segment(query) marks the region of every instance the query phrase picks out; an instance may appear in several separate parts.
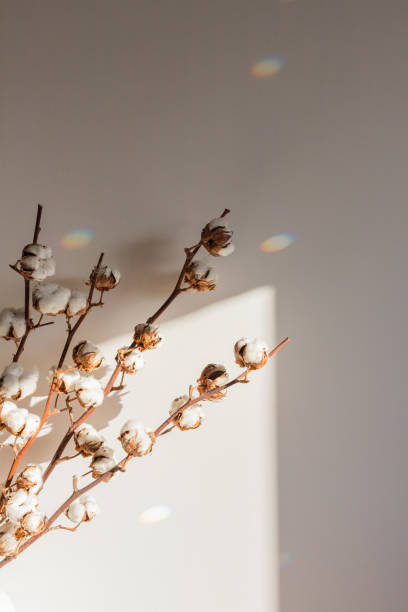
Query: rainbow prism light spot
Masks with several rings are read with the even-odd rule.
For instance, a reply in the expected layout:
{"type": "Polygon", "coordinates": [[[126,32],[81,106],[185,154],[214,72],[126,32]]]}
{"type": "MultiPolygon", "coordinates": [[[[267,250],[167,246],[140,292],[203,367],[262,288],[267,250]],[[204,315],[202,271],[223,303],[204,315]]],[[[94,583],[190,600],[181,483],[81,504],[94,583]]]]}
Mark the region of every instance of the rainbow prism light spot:
{"type": "Polygon", "coordinates": [[[282,250],[294,243],[295,237],[293,234],[287,233],[281,233],[283,234],[278,234],[266,239],[261,243],[260,248],[263,252],[277,252],[282,250]]]}
{"type": "Polygon", "coordinates": [[[77,250],[83,248],[87,246],[91,243],[94,238],[94,231],[89,228],[77,228],[65,234],[62,238],[60,243],[62,247],[68,250],[77,250]]]}
{"type": "Polygon", "coordinates": [[[253,64],[250,71],[252,76],[256,78],[267,78],[272,77],[279,73],[282,68],[284,64],[284,60],[279,56],[273,56],[268,58],[265,58],[253,64]]]}

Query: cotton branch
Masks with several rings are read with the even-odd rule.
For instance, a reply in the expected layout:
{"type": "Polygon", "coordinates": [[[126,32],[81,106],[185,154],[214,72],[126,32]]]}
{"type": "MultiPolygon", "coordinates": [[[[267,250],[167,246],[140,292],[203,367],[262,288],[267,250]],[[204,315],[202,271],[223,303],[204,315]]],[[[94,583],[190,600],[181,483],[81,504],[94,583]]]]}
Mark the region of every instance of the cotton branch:
{"type": "Polygon", "coordinates": [[[34,434],[16,456],[11,467],[6,481],[5,488],[9,487],[20,462],[38,435],[49,416],[51,411],[53,397],[56,389],[58,372],[62,367],[67,353],[76,332],[88,314],[92,307],[92,300],[98,273],[105,254],[101,253],[96,266],[92,271],[90,277],[90,287],[88,297],[88,306],[86,310],[78,319],[75,324],[69,332],[60,357],[57,368],[53,378],[45,407],[38,428],[34,434]]]}
{"type": "MultiPolygon", "coordinates": [[[[46,522],[42,532],[24,542],[19,549],[19,554],[36,542],[39,538],[53,529],[53,524],[69,507],[74,501],[103,482],[110,480],[115,473],[120,472],[124,472],[129,461],[135,458],[135,454],[129,453],[124,457],[114,467],[98,477],[82,488],[78,488],[77,484],[78,480],[76,475],[73,480],[73,492],[60,506],[46,522]]],[[[209,399],[213,396],[237,384],[247,382],[247,378],[252,369],[248,368],[232,380],[205,393],[200,394],[197,398],[192,398],[192,389],[190,392],[190,399],[182,406],[155,429],[154,434],[156,438],[168,432],[167,428],[175,422],[185,410],[198,403],[209,399]]],[[[268,360],[289,342],[289,338],[285,338],[271,351],[267,354],[268,360]]],[[[16,557],[7,557],[0,564],[0,568],[12,561],[16,557]]],[[[57,526],[59,530],[63,526],[57,526]]],[[[73,529],[65,528],[69,530],[73,529]]]]}
{"type": "MultiPolygon", "coordinates": [[[[29,334],[35,328],[30,318],[30,280],[25,278],[24,277],[25,299],[25,319],[26,327],[25,332],[20,341],[16,352],[13,358],[14,363],[18,361],[24,349],[25,344],[29,334]]],[[[40,225],[43,207],[39,203],[37,209],[37,214],[33,238],[33,244],[37,244],[39,235],[41,229],[40,225]]]]}

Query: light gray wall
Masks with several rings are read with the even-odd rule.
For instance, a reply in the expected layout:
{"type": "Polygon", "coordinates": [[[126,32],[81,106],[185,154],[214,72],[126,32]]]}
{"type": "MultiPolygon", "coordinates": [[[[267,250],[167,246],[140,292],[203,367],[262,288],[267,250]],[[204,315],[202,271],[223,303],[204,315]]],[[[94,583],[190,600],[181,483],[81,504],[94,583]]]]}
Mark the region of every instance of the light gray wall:
{"type": "MultiPolygon", "coordinates": [[[[291,554],[292,562],[281,572],[282,612],[406,612],[408,605],[406,512],[408,501],[405,474],[407,461],[406,300],[405,260],[407,216],[407,5],[404,1],[335,0],[179,2],[120,1],[14,2],[4,0],[1,5],[1,54],[2,226],[1,259],[5,264],[17,254],[15,235],[20,227],[24,243],[31,230],[34,202],[47,204],[47,238],[56,248],[62,277],[71,282],[82,277],[101,245],[132,282],[121,287],[111,324],[146,313],[168,289],[181,256],[180,245],[198,232],[203,222],[227,206],[232,209],[238,252],[219,265],[223,282],[208,302],[269,282],[277,288],[278,335],[290,335],[294,340],[278,361],[281,550],[291,554]],[[79,225],[96,227],[97,243],[64,259],[57,243],[62,233],[79,225]],[[259,59],[276,53],[286,60],[283,70],[273,79],[255,80],[248,68],[259,59]],[[263,238],[288,230],[298,237],[289,250],[271,256],[257,249],[263,238]]],[[[4,290],[13,300],[19,286],[10,272],[4,272],[4,290]]],[[[173,309],[171,316],[196,308],[196,298],[188,297],[173,309]]],[[[96,320],[87,327],[94,338],[111,333],[96,320]]]]}

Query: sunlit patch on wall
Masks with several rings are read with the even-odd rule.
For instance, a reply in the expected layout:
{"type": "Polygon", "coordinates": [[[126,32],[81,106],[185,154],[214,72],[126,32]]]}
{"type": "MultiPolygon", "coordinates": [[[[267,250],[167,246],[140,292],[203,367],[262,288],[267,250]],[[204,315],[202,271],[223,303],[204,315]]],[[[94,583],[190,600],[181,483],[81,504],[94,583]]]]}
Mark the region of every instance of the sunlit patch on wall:
{"type": "Polygon", "coordinates": [[[260,249],[265,252],[277,252],[282,250],[290,246],[294,242],[295,238],[294,234],[286,233],[282,233],[273,236],[263,241],[260,246],[260,249]]]}
{"type": "Polygon", "coordinates": [[[280,570],[284,569],[291,565],[293,561],[293,555],[289,552],[281,552],[279,556],[280,570]]]}
{"type": "Polygon", "coordinates": [[[267,78],[272,77],[279,73],[282,68],[284,64],[284,59],[278,56],[273,56],[268,58],[265,58],[253,64],[250,71],[252,75],[257,78],[267,78]]]}
{"type": "Polygon", "coordinates": [[[85,247],[91,243],[94,238],[94,231],[89,228],[78,228],[69,232],[63,236],[60,243],[63,248],[70,250],[77,250],[85,247]]]}
{"type": "Polygon", "coordinates": [[[167,505],[157,505],[147,509],[139,515],[139,522],[143,524],[154,524],[162,521],[168,518],[172,513],[172,509],[167,505]]]}
{"type": "Polygon", "coordinates": [[[4,591],[0,591],[0,611],[3,612],[15,612],[15,608],[9,596],[4,591]]]}

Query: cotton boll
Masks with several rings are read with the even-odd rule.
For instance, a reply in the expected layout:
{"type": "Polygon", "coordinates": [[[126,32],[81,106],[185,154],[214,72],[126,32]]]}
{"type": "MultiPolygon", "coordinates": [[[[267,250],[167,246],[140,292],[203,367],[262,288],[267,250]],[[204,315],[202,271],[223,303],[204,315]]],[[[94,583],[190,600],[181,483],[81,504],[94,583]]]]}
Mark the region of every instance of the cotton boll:
{"type": "Polygon", "coordinates": [[[191,263],[188,267],[185,274],[185,281],[195,290],[199,292],[209,290],[214,290],[218,277],[216,270],[203,261],[197,260],[191,263]]]}
{"type": "Polygon", "coordinates": [[[66,311],[67,316],[70,317],[81,315],[86,311],[88,303],[87,302],[87,297],[81,292],[77,290],[72,290],[67,306],[66,311]]]}
{"type": "Polygon", "coordinates": [[[28,464],[24,469],[19,475],[16,481],[17,487],[27,490],[27,491],[31,490],[36,493],[41,486],[43,481],[41,468],[37,465],[33,464],[28,464]]]}
{"type": "Polygon", "coordinates": [[[218,256],[225,256],[233,252],[234,248],[231,240],[233,233],[230,229],[224,217],[221,217],[214,219],[207,224],[202,231],[201,235],[201,239],[204,246],[211,255],[218,256]]]}
{"type": "Polygon", "coordinates": [[[250,341],[246,338],[242,338],[236,342],[234,346],[235,361],[240,367],[244,367],[254,371],[262,367],[268,362],[268,349],[266,344],[263,340],[254,339],[250,341]]]}
{"type": "Polygon", "coordinates": [[[104,441],[103,437],[99,433],[92,425],[85,423],[78,428],[74,435],[75,444],[76,448],[83,456],[87,456],[92,455],[101,447],[104,441]]]}
{"type": "Polygon", "coordinates": [[[151,430],[146,428],[140,423],[134,419],[129,419],[123,426],[121,430],[119,439],[126,453],[138,456],[143,456],[151,452],[155,439],[154,434],[151,430]]]}
{"type": "Polygon", "coordinates": [[[24,516],[21,521],[21,527],[26,534],[31,536],[40,533],[44,530],[45,524],[45,514],[41,512],[37,511],[31,511],[24,516]]]}
{"type": "MultiPolygon", "coordinates": [[[[79,370],[74,369],[72,370],[64,371],[57,375],[57,381],[56,392],[64,394],[67,394],[76,390],[76,388],[80,381],[81,377],[79,370]]],[[[50,371],[50,377],[52,381],[54,375],[55,369],[50,371]]]]}
{"type": "Polygon", "coordinates": [[[79,523],[84,520],[86,511],[84,506],[79,500],[75,500],[69,507],[66,511],[66,516],[74,523],[79,523]]]}
{"type": "Polygon", "coordinates": [[[99,368],[102,363],[104,358],[98,347],[87,341],[82,341],[74,347],[72,355],[75,363],[81,371],[88,372],[94,371],[95,369],[99,368]]]}
{"type": "Polygon", "coordinates": [[[120,365],[122,370],[127,374],[134,374],[143,368],[145,363],[143,356],[138,349],[130,349],[127,347],[123,347],[118,350],[116,357],[116,362],[120,365]]]}
{"type": "Polygon", "coordinates": [[[18,489],[13,493],[12,493],[7,497],[5,507],[5,515],[8,520],[15,523],[19,523],[24,516],[30,512],[35,511],[38,506],[38,499],[36,495],[31,492],[29,493],[23,489],[18,489]]]}
{"type": "Polygon", "coordinates": [[[21,434],[25,426],[28,413],[26,409],[15,408],[9,411],[5,414],[3,414],[4,406],[3,407],[2,414],[1,418],[4,425],[8,432],[16,436],[21,434]]]}
{"type": "Polygon", "coordinates": [[[92,476],[96,478],[104,474],[113,468],[116,464],[116,462],[113,449],[109,447],[104,443],[95,453],[91,462],[92,472],[92,476]]]}
{"type": "Polygon", "coordinates": [[[116,287],[119,283],[121,276],[120,272],[116,269],[113,269],[108,266],[103,266],[99,268],[96,278],[95,287],[98,291],[108,291],[116,287]]]}
{"type": "Polygon", "coordinates": [[[32,370],[30,371],[24,371],[22,375],[19,378],[19,385],[21,394],[19,399],[22,399],[32,394],[36,391],[38,379],[39,375],[37,370],[32,370]]]}
{"type": "Polygon", "coordinates": [[[37,414],[28,413],[25,420],[25,424],[19,435],[19,436],[25,440],[27,440],[33,436],[37,431],[40,424],[40,418],[37,414]]]}
{"type": "MultiPolygon", "coordinates": [[[[199,379],[198,380],[198,389],[201,395],[202,394],[212,391],[222,386],[228,382],[228,375],[224,366],[220,364],[208,364],[203,370],[199,379]]],[[[214,401],[225,397],[225,391],[221,389],[221,391],[214,393],[206,399],[214,401]]]]}
{"type": "Polygon", "coordinates": [[[16,536],[16,526],[7,522],[0,525],[0,555],[7,557],[15,553],[18,547],[19,542],[16,536]]]}
{"type": "MultiPolygon", "coordinates": [[[[204,417],[204,414],[200,405],[196,404],[188,408],[187,408],[175,418],[175,422],[180,429],[183,430],[195,429],[201,425],[204,417]]],[[[185,395],[173,400],[169,413],[172,415],[189,401],[189,397],[185,395]]]]}
{"type": "Polygon", "coordinates": [[[55,273],[55,264],[50,248],[44,245],[32,244],[28,244],[23,250],[20,262],[20,269],[25,278],[29,280],[34,280],[41,281],[55,273]]]}
{"type": "Polygon", "coordinates": [[[84,408],[94,405],[97,406],[103,403],[104,397],[104,392],[99,381],[91,376],[81,376],[78,382],[76,383],[75,388],[77,395],[78,400],[84,408]]]}
{"type": "Polygon", "coordinates": [[[70,289],[65,288],[53,283],[46,284],[40,284],[33,288],[33,305],[36,310],[43,314],[51,315],[55,315],[63,313],[67,306],[71,293],[70,289]]]}
{"type": "Polygon", "coordinates": [[[0,314],[0,336],[7,339],[19,339],[24,335],[26,327],[24,308],[4,308],[0,314]]]}
{"type": "Polygon", "coordinates": [[[84,521],[89,521],[93,519],[99,512],[99,508],[96,502],[93,497],[86,495],[76,500],[70,505],[65,514],[71,521],[77,524],[84,521]]]}
{"type": "Polygon", "coordinates": [[[134,342],[138,349],[141,351],[149,350],[157,347],[157,346],[162,340],[161,334],[159,334],[159,330],[158,326],[142,323],[135,326],[134,331],[134,342]]]}

